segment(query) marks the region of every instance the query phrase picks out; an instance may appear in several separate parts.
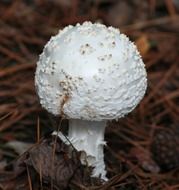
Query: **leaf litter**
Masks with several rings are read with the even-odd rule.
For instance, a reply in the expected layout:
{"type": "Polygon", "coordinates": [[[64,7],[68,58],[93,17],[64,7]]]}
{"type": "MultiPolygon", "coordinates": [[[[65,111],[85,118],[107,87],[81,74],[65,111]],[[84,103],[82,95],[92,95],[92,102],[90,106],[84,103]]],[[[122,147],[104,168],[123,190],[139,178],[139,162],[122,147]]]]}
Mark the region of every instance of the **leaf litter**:
{"type": "Polygon", "coordinates": [[[128,0],[123,2],[125,11],[117,14],[121,8],[118,1],[101,0],[96,3],[89,1],[84,2],[76,0],[65,5],[65,1],[31,0],[19,1],[3,0],[0,5],[0,120],[0,189],[13,190],[27,189],[31,190],[74,189],[110,190],[118,189],[175,190],[179,189],[179,135],[178,131],[179,113],[179,40],[178,9],[176,1],[153,1],[145,2],[128,0]],[[68,122],[54,117],[46,112],[40,107],[34,87],[34,78],[35,64],[43,47],[50,37],[66,25],[86,21],[84,20],[99,21],[109,25],[116,25],[137,44],[146,65],[148,76],[148,91],[140,105],[130,114],[117,122],[113,121],[108,124],[105,137],[108,143],[105,149],[105,159],[109,181],[104,183],[99,180],[90,178],[91,169],[80,164],[79,158],[80,152],[66,146],[59,140],[49,134],[60,124],[60,130],[66,131],[68,122]],[[17,155],[16,150],[6,148],[6,143],[15,141],[35,144],[21,155],[17,155]],[[138,15],[136,20],[133,16],[135,7],[138,15]],[[122,15],[127,13],[128,16],[122,15]]]}

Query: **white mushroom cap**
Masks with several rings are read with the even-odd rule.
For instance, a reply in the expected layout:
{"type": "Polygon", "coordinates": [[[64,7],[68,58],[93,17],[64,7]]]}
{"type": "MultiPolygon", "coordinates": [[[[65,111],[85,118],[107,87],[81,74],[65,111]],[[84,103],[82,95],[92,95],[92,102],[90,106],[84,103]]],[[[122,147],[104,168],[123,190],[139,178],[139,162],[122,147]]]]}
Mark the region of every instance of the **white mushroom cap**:
{"type": "Polygon", "coordinates": [[[43,52],[40,56],[37,66],[35,78],[35,83],[40,100],[41,105],[50,112],[55,115],[63,114],[68,118],[99,121],[106,120],[117,119],[132,111],[142,99],[145,93],[147,85],[146,72],[144,64],[135,45],[123,34],[120,34],[119,30],[112,27],[107,27],[101,24],[93,24],[90,22],[84,22],[82,25],[78,24],[75,26],[69,26],[60,31],[56,36],[52,37],[45,47],[43,52]]]}

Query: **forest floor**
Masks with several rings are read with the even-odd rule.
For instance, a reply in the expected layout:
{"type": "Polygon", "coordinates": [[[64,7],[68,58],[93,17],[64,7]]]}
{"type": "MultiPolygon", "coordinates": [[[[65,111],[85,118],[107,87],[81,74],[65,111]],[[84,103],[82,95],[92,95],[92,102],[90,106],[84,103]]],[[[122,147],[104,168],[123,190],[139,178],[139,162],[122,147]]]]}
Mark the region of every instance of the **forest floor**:
{"type": "Polygon", "coordinates": [[[56,189],[83,190],[141,190],[179,190],[179,63],[179,4],[174,0],[157,1],[153,0],[146,1],[132,0],[121,1],[113,0],[84,1],[76,0],[1,0],[0,5],[0,189],[5,190],[48,190],[56,189]],[[81,23],[87,20],[94,22],[99,22],[119,28],[121,32],[126,34],[138,47],[147,69],[148,87],[146,95],[138,107],[131,113],[121,120],[109,122],[106,130],[105,139],[107,143],[105,150],[105,159],[108,181],[104,184],[98,179],[90,178],[90,168],[83,167],[79,161],[79,153],[74,149],[72,158],[68,157],[68,147],[59,140],[51,137],[51,131],[59,127],[65,129],[68,124],[67,120],[54,117],[41,108],[34,86],[34,74],[38,57],[47,41],[62,28],[69,24],[81,23]]]}

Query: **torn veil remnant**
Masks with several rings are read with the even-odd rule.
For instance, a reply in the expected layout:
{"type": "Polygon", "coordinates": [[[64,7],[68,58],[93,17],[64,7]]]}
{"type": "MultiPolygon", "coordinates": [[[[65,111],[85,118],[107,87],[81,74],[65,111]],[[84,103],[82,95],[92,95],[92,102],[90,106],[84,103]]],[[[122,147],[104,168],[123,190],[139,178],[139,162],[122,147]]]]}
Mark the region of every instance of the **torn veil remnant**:
{"type": "MultiPolygon", "coordinates": [[[[69,119],[69,132],[68,137],[75,148],[79,151],[83,151],[81,158],[82,163],[94,167],[92,176],[101,178],[107,181],[105,166],[103,159],[103,146],[105,145],[104,136],[105,127],[108,120],[117,119],[122,117],[130,112],[136,107],[143,97],[145,93],[147,85],[146,72],[144,64],[136,47],[124,34],[120,34],[119,30],[112,27],[107,27],[102,24],[93,24],[90,22],[84,22],[82,25],[78,24],[75,26],[67,26],[62,30],[47,43],[42,54],[38,62],[35,77],[35,83],[40,100],[41,105],[50,112],[55,115],[61,115],[61,106],[63,103],[63,113],[65,117],[69,119]],[[64,102],[64,97],[68,96],[68,101],[64,102]]],[[[63,138],[60,132],[59,137],[63,138]]]]}

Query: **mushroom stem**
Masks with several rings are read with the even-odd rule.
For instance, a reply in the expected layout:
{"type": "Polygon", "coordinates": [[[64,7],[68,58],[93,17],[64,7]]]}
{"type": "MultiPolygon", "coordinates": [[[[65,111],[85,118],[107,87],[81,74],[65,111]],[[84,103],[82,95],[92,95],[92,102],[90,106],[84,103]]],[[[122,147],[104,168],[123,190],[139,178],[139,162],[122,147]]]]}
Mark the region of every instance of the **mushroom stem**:
{"type": "Polygon", "coordinates": [[[104,134],[106,125],[106,121],[91,121],[83,120],[71,119],[70,121],[69,119],[69,124],[68,141],[61,132],[54,131],[52,135],[58,135],[58,136],[64,143],[69,145],[69,141],[77,150],[82,152],[80,157],[82,165],[87,165],[93,167],[92,177],[99,177],[104,180],[107,181],[104,161],[103,146],[107,144],[104,140],[104,134]]]}
{"type": "Polygon", "coordinates": [[[69,121],[69,130],[68,137],[70,141],[73,145],[78,151],[82,151],[81,158],[81,160],[82,164],[94,167],[92,175],[93,177],[97,177],[101,176],[102,179],[107,180],[106,175],[106,173],[104,161],[103,146],[106,144],[104,140],[104,130],[105,132],[106,121],[94,121],[80,120],[72,119],[70,120],[69,121]]]}

